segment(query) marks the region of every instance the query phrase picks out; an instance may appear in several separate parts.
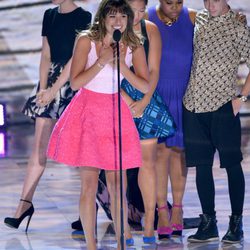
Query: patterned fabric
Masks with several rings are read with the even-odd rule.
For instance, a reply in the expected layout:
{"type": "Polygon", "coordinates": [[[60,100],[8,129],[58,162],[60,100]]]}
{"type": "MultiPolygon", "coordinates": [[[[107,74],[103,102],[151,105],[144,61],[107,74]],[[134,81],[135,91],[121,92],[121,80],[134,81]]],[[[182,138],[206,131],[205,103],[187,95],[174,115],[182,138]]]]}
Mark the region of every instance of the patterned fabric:
{"type": "MultiPolygon", "coordinates": [[[[164,137],[169,137],[174,135],[176,128],[173,118],[169,112],[168,108],[163,101],[159,94],[155,91],[149,103],[145,109],[141,118],[134,118],[135,123],[141,139],[155,138],[164,137]]],[[[135,88],[125,79],[124,79],[121,86],[128,95],[135,101],[139,100],[143,98],[144,94],[135,88]]]]}
{"type": "MultiPolygon", "coordinates": [[[[140,224],[144,213],[144,208],[140,190],[137,183],[137,175],[135,175],[135,170],[138,174],[138,167],[137,169],[127,170],[127,178],[128,184],[127,189],[128,211],[128,223],[132,225],[139,224],[140,224]],[[141,207],[142,205],[142,209],[138,209],[136,206],[139,202],[141,207]],[[136,188],[134,190],[129,192],[129,190],[131,186],[136,188]],[[131,200],[131,196],[133,195],[132,199],[131,200]],[[130,202],[134,203],[136,204],[130,204],[132,203],[130,202]],[[132,175],[132,180],[131,178],[132,175]]],[[[99,175],[98,184],[98,188],[97,192],[96,197],[101,206],[105,212],[106,216],[111,220],[112,220],[111,209],[110,211],[111,204],[110,197],[107,186],[105,172],[104,170],[101,170],[99,175]]]]}
{"type": "Polygon", "coordinates": [[[231,10],[230,10],[224,15],[217,17],[211,17],[206,9],[197,14],[195,27],[194,42],[194,57],[189,84],[183,101],[185,106],[189,111],[193,111],[197,113],[215,111],[226,103],[231,100],[238,94],[235,86],[238,67],[241,60],[242,59],[246,60],[248,67],[250,67],[250,31],[248,27],[236,19],[235,13],[231,10]]]}
{"type": "MultiPolygon", "coordinates": [[[[34,119],[38,117],[42,117],[46,118],[57,119],[61,116],[62,113],[70,102],[75,93],[70,87],[70,83],[66,82],[62,88],[58,91],[54,100],[50,103],[44,107],[41,108],[36,105],[36,95],[39,90],[40,85],[38,82],[38,85],[34,88],[23,109],[22,112],[26,115],[34,119]]],[[[52,63],[49,71],[47,85],[48,87],[52,87],[61,73],[64,67],[64,64],[60,63],[52,63]]]]}
{"type": "Polygon", "coordinates": [[[106,214],[109,219],[112,220],[112,217],[110,209],[111,205],[110,197],[109,194],[106,181],[105,171],[103,170],[101,170],[99,175],[98,182],[98,188],[97,192],[96,197],[106,214]]]}
{"type": "MultiPolygon", "coordinates": [[[[50,49],[51,61],[50,69],[48,74],[47,87],[52,87],[61,73],[66,64],[72,56],[75,39],[77,32],[86,29],[91,21],[91,13],[82,9],[81,7],[77,8],[73,11],[68,13],[59,13],[58,7],[51,9],[47,9],[44,14],[42,29],[42,36],[47,37],[50,49]]],[[[36,95],[40,88],[40,83],[34,88],[22,111],[24,114],[34,119],[37,117],[41,117],[53,119],[58,119],[66,107],[70,102],[75,93],[70,87],[70,83],[66,82],[57,93],[55,99],[48,105],[42,108],[37,107],[36,102],[36,95]]]]}
{"type": "MultiPolygon", "coordinates": [[[[155,92],[151,98],[150,104],[146,108],[142,118],[134,118],[135,123],[141,139],[160,138],[164,138],[172,136],[175,131],[175,127],[172,116],[169,116],[169,112],[167,108],[159,94],[155,92]]],[[[122,80],[121,86],[128,95],[135,101],[142,99],[144,95],[140,91],[135,88],[125,79],[122,80]]],[[[139,35],[143,37],[143,44],[146,56],[148,62],[149,45],[149,41],[146,29],[146,24],[144,19],[141,22],[141,34],[139,35]]],[[[133,67],[131,67],[131,70],[134,71],[133,67]]]]}
{"type": "MultiPolygon", "coordinates": [[[[129,170],[127,171],[128,189],[132,186],[132,187],[137,186],[136,190],[134,190],[135,194],[132,192],[128,192],[127,191],[128,209],[128,222],[131,226],[132,225],[140,224],[143,216],[144,212],[144,207],[143,204],[140,191],[138,186],[137,183],[137,179],[138,177],[134,175],[134,171],[138,171],[138,169],[132,169],[134,170],[129,170]],[[140,202],[140,206],[142,206],[143,208],[140,210],[143,210],[143,211],[141,211],[135,206],[139,200],[140,202]],[[130,193],[132,196],[132,193],[133,193],[136,199],[136,200],[130,198],[130,193]],[[133,175],[132,182],[130,176],[133,175]],[[131,200],[135,204],[130,204],[131,200]]],[[[105,171],[101,170],[100,173],[98,181],[98,188],[96,197],[101,206],[105,212],[105,213],[110,220],[112,220],[111,209],[110,211],[111,205],[110,196],[108,191],[105,174],[105,171]]]]}

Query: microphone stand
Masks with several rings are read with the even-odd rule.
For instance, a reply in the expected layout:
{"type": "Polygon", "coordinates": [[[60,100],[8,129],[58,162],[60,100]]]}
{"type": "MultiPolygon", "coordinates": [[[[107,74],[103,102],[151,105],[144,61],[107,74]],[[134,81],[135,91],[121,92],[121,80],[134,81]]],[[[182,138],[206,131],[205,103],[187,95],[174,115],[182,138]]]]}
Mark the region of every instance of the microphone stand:
{"type": "Polygon", "coordinates": [[[123,198],[123,181],[122,162],[122,132],[121,115],[122,117],[121,108],[121,96],[120,77],[120,59],[119,42],[121,38],[121,34],[120,30],[115,30],[113,34],[113,38],[116,43],[117,57],[117,74],[118,94],[118,119],[119,139],[119,169],[120,189],[120,215],[121,233],[120,238],[121,250],[124,250],[124,227],[123,198]]]}

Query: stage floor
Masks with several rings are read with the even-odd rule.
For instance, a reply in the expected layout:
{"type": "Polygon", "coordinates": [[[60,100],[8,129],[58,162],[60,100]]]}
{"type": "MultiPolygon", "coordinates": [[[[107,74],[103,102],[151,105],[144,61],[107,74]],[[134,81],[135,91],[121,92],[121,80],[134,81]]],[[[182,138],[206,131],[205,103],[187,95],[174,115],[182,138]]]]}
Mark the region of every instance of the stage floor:
{"type": "MultiPolygon", "coordinates": [[[[33,125],[10,126],[6,132],[7,142],[5,156],[0,159],[0,199],[1,203],[0,210],[0,250],[4,249],[13,250],[33,250],[86,249],[84,239],[81,234],[71,231],[71,222],[78,218],[78,204],[80,188],[80,182],[77,169],[75,169],[49,161],[48,166],[40,182],[34,197],[34,202],[35,212],[31,221],[29,230],[27,236],[25,233],[25,220],[18,230],[6,227],[3,222],[4,217],[13,215],[20,196],[28,156],[32,147],[33,125]]],[[[214,242],[207,244],[187,244],[187,236],[196,231],[196,229],[184,230],[184,236],[181,238],[175,238],[162,242],[158,241],[156,245],[144,245],[142,241],[142,232],[138,231],[133,231],[133,235],[135,240],[135,246],[128,249],[170,249],[175,250],[194,249],[198,250],[241,249],[250,249],[250,188],[248,184],[250,181],[250,139],[249,126],[243,129],[243,134],[242,141],[244,156],[243,166],[246,179],[246,193],[244,213],[244,224],[245,240],[242,244],[228,245],[224,245],[219,242],[214,242]]],[[[216,178],[216,205],[220,237],[222,237],[227,229],[230,212],[226,178],[225,171],[219,169],[218,161],[218,157],[215,158],[214,170],[216,178]]],[[[189,172],[188,179],[184,201],[184,218],[190,218],[197,217],[201,211],[196,191],[195,182],[195,172],[193,168],[189,172]]],[[[109,233],[111,221],[109,221],[102,209],[99,209],[98,216],[98,249],[115,249],[116,245],[114,239],[114,235],[109,233]]],[[[249,121],[245,123],[249,125],[249,121]]]]}
{"type": "MultiPolygon", "coordinates": [[[[4,16],[0,24],[0,101],[7,105],[8,120],[11,125],[4,131],[0,133],[0,144],[5,143],[0,161],[0,250],[60,250],[87,249],[82,235],[71,230],[71,222],[79,218],[78,204],[80,189],[80,182],[77,170],[49,161],[48,166],[40,182],[34,197],[35,212],[32,218],[28,234],[25,234],[25,222],[16,230],[6,227],[3,222],[5,216],[12,216],[19,200],[26,169],[27,160],[32,147],[34,129],[32,124],[21,125],[28,121],[20,112],[26,98],[35,84],[38,80],[38,72],[41,44],[41,27],[43,12],[53,5],[47,4],[40,5],[41,0],[33,0],[29,7],[19,7],[23,3],[29,3],[29,1],[11,0],[0,0],[0,13],[4,16]]],[[[207,244],[187,244],[187,237],[197,229],[184,230],[184,236],[163,242],[158,241],[156,245],[142,245],[142,233],[138,231],[133,231],[135,246],[128,249],[150,249],[193,250],[250,249],[250,188],[248,184],[250,180],[250,117],[244,116],[242,120],[242,148],[244,155],[243,165],[246,181],[246,192],[244,212],[244,225],[245,239],[243,244],[224,245],[219,242],[214,242],[207,244]]],[[[218,157],[216,157],[214,166],[216,190],[216,205],[220,238],[224,235],[227,229],[230,211],[226,177],[225,171],[219,169],[218,157]]],[[[190,169],[184,199],[184,218],[196,218],[201,212],[195,185],[195,169],[190,169]]],[[[116,249],[114,235],[110,233],[111,222],[106,216],[103,210],[99,208],[98,215],[98,249],[116,249]]],[[[249,0],[230,1],[232,8],[243,11],[247,15],[249,25],[250,19],[249,0]]],[[[82,1],[84,7],[92,12],[96,11],[97,0],[82,1]]],[[[240,85],[248,72],[243,64],[239,71],[238,78],[240,85]]],[[[202,1],[190,0],[186,2],[189,7],[199,9],[202,5],[202,1]]],[[[250,105],[249,100],[241,110],[243,115],[249,115],[250,105]]],[[[150,0],[149,5],[155,4],[159,0],[150,0]]]]}

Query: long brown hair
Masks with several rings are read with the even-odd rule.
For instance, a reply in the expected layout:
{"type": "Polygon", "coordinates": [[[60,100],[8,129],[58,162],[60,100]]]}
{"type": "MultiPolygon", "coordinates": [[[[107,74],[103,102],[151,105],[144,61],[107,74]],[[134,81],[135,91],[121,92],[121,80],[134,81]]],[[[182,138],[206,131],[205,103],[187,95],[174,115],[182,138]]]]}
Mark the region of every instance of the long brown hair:
{"type": "Polygon", "coordinates": [[[140,40],[134,32],[133,29],[133,24],[134,14],[130,6],[127,2],[126,0],[102,0],[100,4],[94,19],[94,21],[87,33],[88,37],[92,40],[97,41],[102,41],[105,36],[107,32],[105,25],[105,19],[107,15],[111,13],[114,14],[118,12],[124,14],[126,14],[128,18],[127,25],[125,30],[122,34],[122,39],[123,43],[130,47],[132,50],[136,48],[140,45],[140,40]]]}

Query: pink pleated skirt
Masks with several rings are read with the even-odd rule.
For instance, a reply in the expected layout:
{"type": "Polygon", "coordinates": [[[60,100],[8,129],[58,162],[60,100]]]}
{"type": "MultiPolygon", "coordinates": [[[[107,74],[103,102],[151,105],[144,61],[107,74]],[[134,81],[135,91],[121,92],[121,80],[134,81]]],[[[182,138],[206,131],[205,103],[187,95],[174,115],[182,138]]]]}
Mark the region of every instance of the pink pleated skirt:
{"type": "MultiPolygon", "coordinates": [[[[82,88],[78,92],[72,100],[56,124],[52,133],[49,144],[47,154],[48,157],[58,162],[77,167],[93,167],[106,170],[119,170],[120,166],[119,161],[119,141],[118,118],[118,94],[105,94],[95,92],[82,88]]],[[[136,128],[129,108],[121,97],[122,129],[122,169],[128,169],[142,166],[141,149],[138,132],[136,128]]]]}

